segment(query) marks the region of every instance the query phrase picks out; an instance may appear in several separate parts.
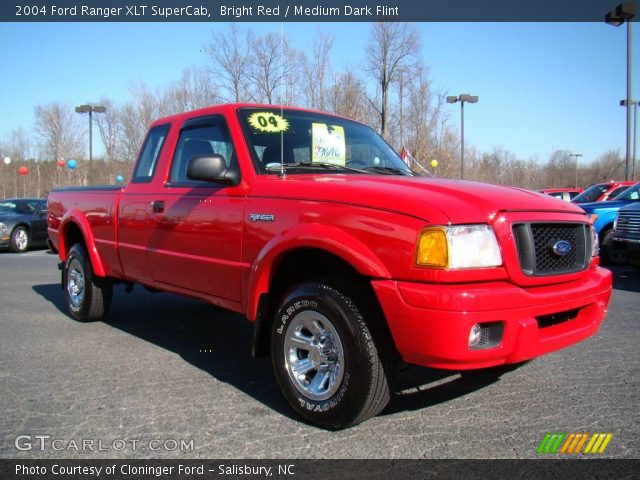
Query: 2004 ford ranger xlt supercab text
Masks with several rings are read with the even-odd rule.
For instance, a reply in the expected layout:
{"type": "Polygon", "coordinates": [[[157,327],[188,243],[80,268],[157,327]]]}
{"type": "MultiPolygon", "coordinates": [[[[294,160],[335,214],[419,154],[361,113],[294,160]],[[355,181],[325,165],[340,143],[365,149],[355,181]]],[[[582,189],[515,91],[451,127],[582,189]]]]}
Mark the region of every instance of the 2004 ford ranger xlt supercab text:
{"type": "Polygon", "coordinates": [[[598,266],[598,242],[588,218],[578,207],[539,193],[472,182],[430,179],[414,175],[388,144],[369,127],[341,117],[307,110],[260,105],[233,104],[207,108],[158,120],[150,128],[127,186],[56,189],[49,194],[48,231],[52,245],[60,252],[63,288],[71,316],[82,321],[102,319],[110,307],[114,282],[137,283],[153,289],[187,295],[244,314],[254,325],[253,354],[270,354],[278,384],[292,407],[308,422],[331,429],[348,427],[378,414],[389,401],[395,368],[401,362],[445,369],[467,370],[514,364],[572,345],[594,334],[605,316],[611,293],[611,273],[598,266]]]}

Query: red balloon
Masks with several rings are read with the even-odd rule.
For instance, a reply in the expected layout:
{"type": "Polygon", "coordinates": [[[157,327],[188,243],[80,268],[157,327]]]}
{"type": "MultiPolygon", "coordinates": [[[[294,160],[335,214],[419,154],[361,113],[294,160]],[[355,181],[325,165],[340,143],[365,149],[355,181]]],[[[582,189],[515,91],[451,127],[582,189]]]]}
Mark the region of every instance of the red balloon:
{"type": "Polygon", "coordinates": [[[21,166],[18,171],[19,175],[24,176],[28,174],[29,172],[28,168],[25,166],[21,166]]]}
{"type": "Polygon", "coordinates": [[[57,166],[60,167],[64,167],[65,165],[65,161],[63,160],[58,160],[57,162],[57,166]]]}

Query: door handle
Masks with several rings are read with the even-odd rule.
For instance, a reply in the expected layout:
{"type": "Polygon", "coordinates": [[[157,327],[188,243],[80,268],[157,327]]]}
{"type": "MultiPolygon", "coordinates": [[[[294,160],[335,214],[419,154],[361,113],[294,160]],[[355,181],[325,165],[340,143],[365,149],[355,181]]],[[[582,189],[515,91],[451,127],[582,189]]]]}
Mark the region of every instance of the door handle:
{"type": "Polygon", "coordinates": [[[160,200],[158,200],[151,203],[153,213],[163,213],[164,211],[165,206],[165,202],[160,200]]]}

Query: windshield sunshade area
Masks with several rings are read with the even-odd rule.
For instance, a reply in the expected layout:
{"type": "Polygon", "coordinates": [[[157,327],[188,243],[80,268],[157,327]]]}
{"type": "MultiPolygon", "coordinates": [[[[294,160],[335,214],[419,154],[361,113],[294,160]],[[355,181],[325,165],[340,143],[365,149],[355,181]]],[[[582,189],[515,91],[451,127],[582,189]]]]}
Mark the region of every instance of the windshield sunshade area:
{"type": "Polygon", "coordinates": [[[243,108],[239,110],[238,115],[257,169],[261,173],[277,173],[283,168],[292,173],[352,173],[413,175],[407,166],[387,143],[370,128],[356,122],[341,118],[312,112],[284,109],[243,108]]]}

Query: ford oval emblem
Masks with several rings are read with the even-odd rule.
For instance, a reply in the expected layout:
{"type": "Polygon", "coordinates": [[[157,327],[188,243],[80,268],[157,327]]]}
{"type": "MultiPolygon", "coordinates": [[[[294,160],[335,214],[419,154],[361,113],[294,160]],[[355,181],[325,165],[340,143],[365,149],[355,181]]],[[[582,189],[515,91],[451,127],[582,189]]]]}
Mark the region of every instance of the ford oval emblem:
{"type": "Polygon", "coordinates": [[[560,241],[555,242],[552,247],[553,251],[557,256],[561,256],[562,257],[567,255],[571,250],[571,245],[568,241],[562,240],[558,240],[560,241]]]}

